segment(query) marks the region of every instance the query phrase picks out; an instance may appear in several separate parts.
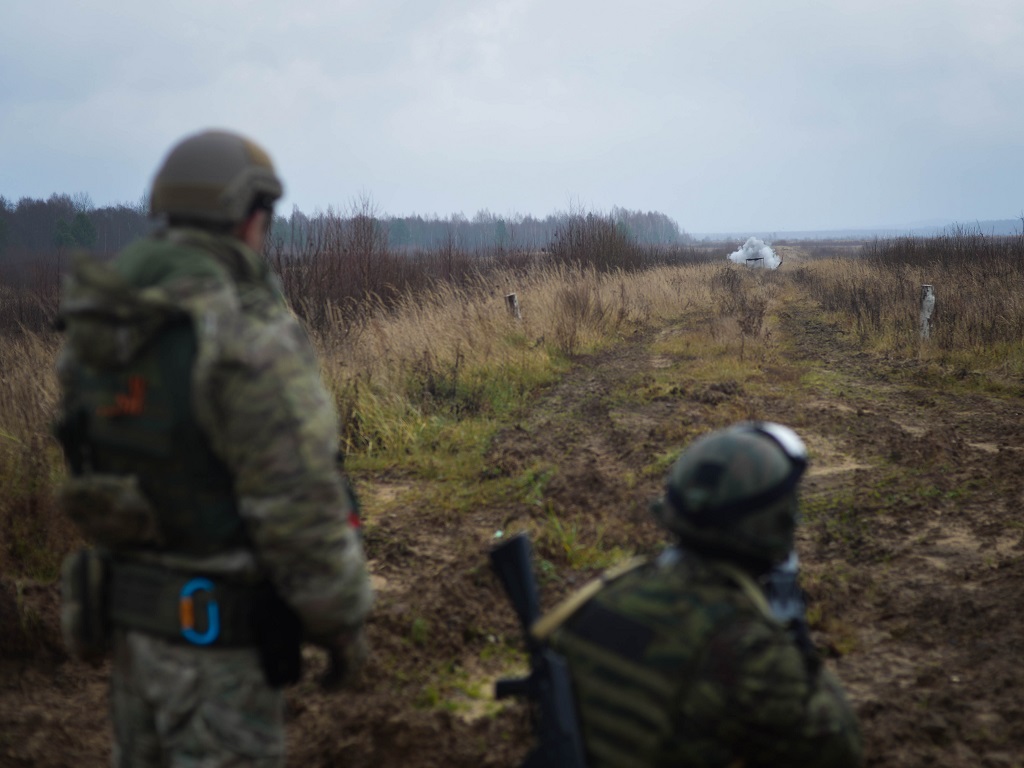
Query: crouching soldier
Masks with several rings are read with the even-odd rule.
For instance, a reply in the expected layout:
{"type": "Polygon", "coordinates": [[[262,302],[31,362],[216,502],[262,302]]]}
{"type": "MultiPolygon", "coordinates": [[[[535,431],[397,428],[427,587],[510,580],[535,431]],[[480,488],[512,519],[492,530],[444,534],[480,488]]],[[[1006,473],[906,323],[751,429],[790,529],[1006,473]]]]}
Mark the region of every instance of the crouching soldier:
{"type": "Polygon", "coordinates": [[[97,658],[111,651],[115,766],[275,766],[284,765],[283,687],[299,678],[301,641],[321,645],[339,663],[338,674],[354,672],[366,653],[362,625],[373,602],[351,497],[336,468],[336,416],[312,349],[260,253],[282,186],[265,151],[247,139],[228,132],[210,131],[188,137],[173,148],[154,177],[150,212],[162,225],[105,265],[85,257],[77,259],[65,286],[59,317],[68,335],[57,367],[63,395],[56,429],[71,472],[60,494],[61,504],[97,548],[68,557],[64,568],[62,621],[66,640],[78,657],[97,658]]]}
{"type": "Polygon", "coordinates": [[[686,449],[669,472],[664,497],[651,505],[657,520],[677,537],[677,545],[656,558],[571,599],[535,624],[532,633],[562,655],[568,664],[587,765],[591,768],[641,766],[853,768],[862,764],[862,745],[856,720],[836,678],[824,668],[809,637],[793,575],[777,567],[791,556],[798,515],[797,487],[807,464],[804,444],[790,429],[773,423],[745,423],[703,437],[686,449]]]}

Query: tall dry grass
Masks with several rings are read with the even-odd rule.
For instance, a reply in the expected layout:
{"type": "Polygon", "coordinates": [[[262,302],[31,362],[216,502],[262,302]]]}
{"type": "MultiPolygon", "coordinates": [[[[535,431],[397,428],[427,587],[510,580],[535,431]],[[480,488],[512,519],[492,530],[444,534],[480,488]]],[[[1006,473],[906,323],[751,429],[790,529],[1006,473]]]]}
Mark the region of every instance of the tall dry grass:
{"type": "Polygon", "coordinates": [[[317,332],[349,322],[363,322],[368,311],[384,308],[393,311],[400,309],[408,297],[422,295],[445,286],[470,288],[482,281],[500,282],[511,273],[523,275],[535,269],[553,265],[607,272],[634,271],[662,265],[708,263],[719,258],[719,254],[688,246],[639,246],[610,217],[576,214],[565,219],[547,249],[540,251],[502,245],[473,250],[464,246],[453,229],[446,240],[431,249],[411,251],[390,248],[385,224],[365,201],[344,218],[331,212],[319,218],[306,243],[286,249],[283,242],[268,243],[267,255],[283,283],[286,296],[306,325],[317,332]]]}
{"type": "Polygon", "coordinates": [[[921,359],[945,367],[960,377],[982,374],[990,380],[1019,385],[1024,371],[1024,237],[991,237],[959,229],[937,239],[904,238],[867,243],[858,259],[825,260],[804,265],[794,274],[797,281],[866,345],[888,355],[921,359]],[[919,313],[922,285],[934,285],[936,302],[930,325],[930,339],[921,338],[919,313]]]}
{"type": "Polygon", "coordinates": [[[378,305],[358,322],[322,328],[314,334],[327,378],[333,387],[341,417],[343,445],[348,452],[410,450],[437,416],[475,415],[515,407],[532,390],[555,375],[568,358],[612,342],[615,338],[695,309],[710,312],[714,298],[710,282],[721,266],[660,267],[639,272],[602,272],[592,267],[557,264],[526,271],[500,270],[458,286],[443,283],[418,294],[405,296],[393,307],[378,305]],[[516,292],[523,316],[519,321],[508,314],[504,296],[516,292]]]}
{"type": "Polygon", "coordinates": [[[72,526],[57,513],[53,503],[53,489],[63,470],[59,447],[49,432],[57,398],[57,386],[53,367],[58,341],[55,333],[38,333],[26,330],[19,333],[0,336],[0,573],[11,573],[45,579],[55,574],[68,540],[74,538],[72,526]]]}
{"type": "MultiPolygon", "coordinates": [[[[618,338],[683,317],[713,318],[712,333],[742,341],[761,334],[766,300],[747,283],[771,280],[771,274],[756,278],[745,270],[718,263],[627,271],[557,262],[531,269],[499,268],[397,295],[389,303],[372,296],[360,303],[358,314],[341,312],[331,301],[317,310],[319,323],[306,325],[320,356],[323,372],[339,409],[341,443],[346,452],[368,456],[415,457],[449,441],[453,451],[471,441],[487,441],[495,424],[525,405],[539,386],[554,381],[576,356],[614,343],[618,338]],[[505,295],[514,292],[518,297],[523,317],[513,319],[506,310],[505,295]],[[735,291],[750,291],[751,300],[729,295],[735,291]]],[[[59,449],[49,433],[57,398],[54,365],[60,338],[51,331],[35,332],[21,327],[0,330],[0,573],[51,575],[75,532],[54,511],[51,492],[63,471],[59,449]]]]}
{"type": "Polygon", "coordinates": [[[52,327],[57,312],[59,293],[59,273],[55,272],[28,283],[20,285],[6,283],[0,278],[0,333],[13,333],[22,331],[43,332],[52,327]]]}
{"type": "MultiPolygon", "coordinates": [[[[556,379],[577,356],[610,344],[622,336],[684,318],[693,336],[744,355],[771,356],[774,306],[805,290],[838,322],[843,323],[868,346],[887,354],[923,360],[962,378],[982,370],[987,378],[1020,387],[1024,366],[1024,239],[960,234],[933,241],[881,241],[869,246],[860,258],[812,260],[787,274],[743,269],[703,252],[695,264],[616,268],[612,263],[532,254],[504,261],[492,254],[461,255],[456,247],[433,254],[425,277],[394,288],[389,266],[364,257],[385,253],[369,221],[345,251],[325,255],[324,261],[287,265],[286,283],[320,355],[325,377],[339,407],[341,443],[346,452],[402,460],[444,445],[486,440],[493,425],[526,405],[537,388],[556,379]],[[921,341],[917,324],[920,285],[934,284],[938,297],[930,341],[921,341]],[[518,320],[507,314],[505,295],[516,292],[523,314],[518,320]]],[[[53,367],[60,339],[48,327],[54,309],[53,280],[48,290],[0,288],[0,572],[40,576],[52,573],[74,532],[52,509],[52,488],[64,469],[49,430],[57,395],[53,367]]],[[[417,261],[404,257],[394,268],[413,269],[417,261]]],[[[614,244],[615,232],[596,232],[614,244]]]]}

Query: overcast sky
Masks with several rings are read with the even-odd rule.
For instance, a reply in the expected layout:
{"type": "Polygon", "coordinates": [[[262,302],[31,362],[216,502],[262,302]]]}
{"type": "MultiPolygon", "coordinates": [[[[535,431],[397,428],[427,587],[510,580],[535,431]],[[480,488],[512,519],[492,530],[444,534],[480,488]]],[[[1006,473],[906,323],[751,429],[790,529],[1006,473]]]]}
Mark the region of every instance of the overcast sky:
{"type": "Polygon", "coordinates": [[[546,214],[571,208],[605,212],[614,206],[665,212],[689,232],[806,230],[1014,218],[1024,209],[1024,3],[1019,0],[535,0],[190,0],[149,3],[132,0],[0,0],[0,194],[12,200],[86,191],[96,205],[139,200],[167,149],[183,135],[218,126],[243,132],[267,148],[287,186],[283,209],[349,209],[355,199],[368,196],[381,214],[546,214]]]}

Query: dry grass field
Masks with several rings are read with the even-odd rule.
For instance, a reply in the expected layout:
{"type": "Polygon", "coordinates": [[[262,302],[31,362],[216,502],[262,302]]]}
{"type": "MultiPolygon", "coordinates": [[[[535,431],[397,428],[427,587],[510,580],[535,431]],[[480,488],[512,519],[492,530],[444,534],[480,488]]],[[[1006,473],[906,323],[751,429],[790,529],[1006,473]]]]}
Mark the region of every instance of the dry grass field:
{"type": "MultiPolygon", "coordinates": [[[[366,541],[379,601],[368,628],[374,653],[358,688],[329,696],[314,684],[324,658],[310,649],[306,677],[289,692],[290,765],[514,766],[524,753],[529,731],[522,704],[493,701],[491,683],[525,664],[515,620],[485,562],[495,538],[527,530],[534,540],[543,602],[550,605],[608,566],[634,554],[654,554],[668,542],[645,512],[674,457],[691,438],[739,419],[764,417],[792,425],[812,451],[799,544],[815,641],[846,685],[860,717],[871,766],[1014,766],[1024,752],[1022,683],[1024,532],[1017,513],[1024,498],[1024,370],[1021,243],[961,240],[930,245],[873,244],[840,259],[789,245],[782,269],[768,273],[716,262],[624,271],[563,262],[494,271],[425,287],[353,311],[342,304],[321,306],[309,326],[340,413],[339,436],[365,510],[366,541]],[[938,297],[932,339],[921,341],[916,322],[920,284],[935,284],[938,297]],[[508,316],[503,297],[513,291],[520,297],[522,320],[508,316]]],[[[51,492],[63,469],[48,431],[55,395],[52,367],[59,339],[50,331],[7,327],[0,344],[0,765],[104,765],[109,747],[104,670],[68,663],[60,647],[53,576],[63,554],[82,542],[52,507],[51,492]]]]}

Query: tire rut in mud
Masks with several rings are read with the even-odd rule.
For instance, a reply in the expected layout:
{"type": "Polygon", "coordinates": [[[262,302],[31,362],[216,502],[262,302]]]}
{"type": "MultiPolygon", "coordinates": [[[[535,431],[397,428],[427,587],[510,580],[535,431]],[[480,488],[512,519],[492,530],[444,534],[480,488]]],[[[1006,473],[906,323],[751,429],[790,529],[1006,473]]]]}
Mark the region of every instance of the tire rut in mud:
{"type": "Polygon", "coordinates": [[[805,486],[810,499],[834,499],[804,529],[808,569],[827,619],[851,647],[839,663],[839,672],[850,689],[862,719],[871,766],[947,766],[1010,765],[1024,750],[1020,691],[1024,678],[1019,660],[1024,640],[1020,592],[1024,563],[1018,509],[1024,497],[1021,468],[1022,402],[1017,398],[938,390],[914,383],[914,363],[874,360],[808,311],[792,307],[783,318],[783,326],[801,363],[832,374],[827,387],[812,392],[791,418],[849,460],[850,470],[810,477],[805,486]]]}
{"type": "MultiPolygon", "coordinates": [[[[677,388],[647,392],[651,369],[662,365],[648,350],[654,336],[686,330],[680,326],[628,337],[614,348],[579,358],[567,377],[540,394],[527,412],[495,438],[481,476],[535,477],[537,493],[455,517],[440,510],[392,504],[366,540],[382,590],[369,632],[375,653],[357,689],[329,697],[317,689],[313,677],[324,665],[320,653],[307,652],[310,669],[304,681],[288,693],[289,766],[349,765],[464,766],[517,764],[530,738],[522,705],[478,716],[444,709],[428,688],[438,675],[486,684],[507,670],[502,651],[519,645],[516,620],[487,568],[486,551],[496,530],[529,529],[536,535],[543,601],[548,606],[601,569],[597,562],[579,561],[578,550],[656,552],[667,540],[647,515],[647,503],[660,489],[663,473],[651,471],[657,459],[680,449],[695,436],[745,416],[792,424],[807,440],[814,461],[804,489],[806,520],[799,543],[816,617],[816,639],[848,687],[862,721],[871,766],[1010,766],[1024,750],[1021,655],[1024,638],[1021,587],[1024,571],[1019,510],[1024,500],[1022,401],[1015,398],[931,390],[913,383],[912,365],[874,359],[805,305],[792,304],[780,312],[780,335],[790,351],[764,370],[757,385],[690,379],[681,365],[677,388]]],[[[106,765],[105,673],[46,657],[5,663],[0,691],[0,763],[13,765],[106,765]]],[[[365,485],[426,482],[369,475],[358,479],[365,485]]],[[[55,597],[51,594],[40,615],[55,618],[55,597]]]]}

